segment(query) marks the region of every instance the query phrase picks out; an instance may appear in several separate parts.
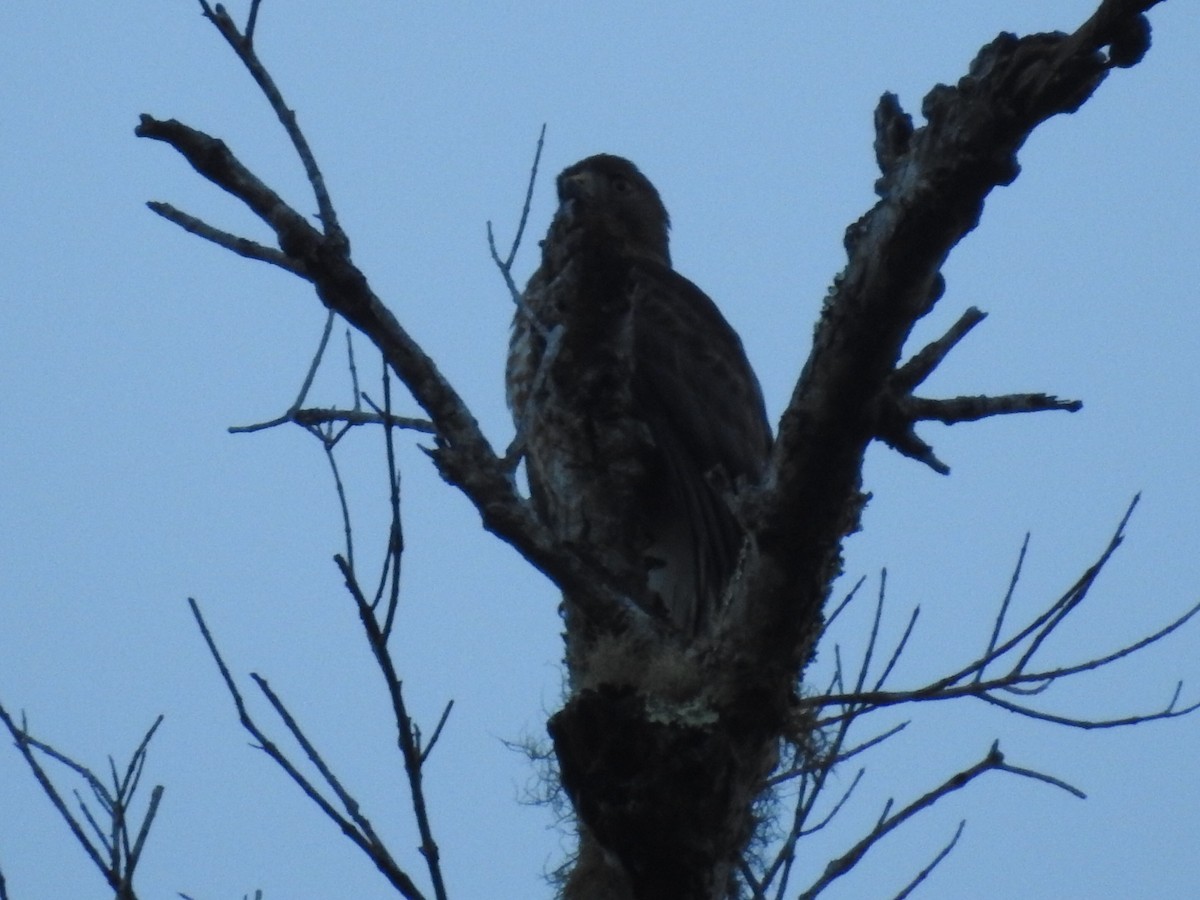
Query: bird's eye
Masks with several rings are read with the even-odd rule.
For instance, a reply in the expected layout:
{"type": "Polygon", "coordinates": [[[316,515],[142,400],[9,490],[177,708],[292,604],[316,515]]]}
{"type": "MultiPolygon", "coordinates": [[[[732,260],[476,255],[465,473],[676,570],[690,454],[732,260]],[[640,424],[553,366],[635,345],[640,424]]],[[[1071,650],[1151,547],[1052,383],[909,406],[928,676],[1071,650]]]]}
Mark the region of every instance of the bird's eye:
{"type": "Polygon", "coordinates": [[[613,181],[613,189],[619,194],[623,194],[629,191],[631,186],[627,180],[619,178],[613,181]]]}

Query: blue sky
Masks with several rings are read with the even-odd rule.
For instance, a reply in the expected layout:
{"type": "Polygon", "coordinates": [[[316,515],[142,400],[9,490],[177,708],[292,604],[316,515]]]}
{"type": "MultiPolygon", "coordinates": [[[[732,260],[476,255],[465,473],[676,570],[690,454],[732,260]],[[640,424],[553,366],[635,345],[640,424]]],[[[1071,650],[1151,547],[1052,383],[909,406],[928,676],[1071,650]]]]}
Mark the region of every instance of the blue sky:
{"type": "MultiPolygon", "coordinates": [[[[303,282],[206,245],[150,214],[143,202],[162,199],[224,227],[265,239],[262,226],[162,145],[133,138],[138,113],[177,118],[217,135],[301,210],[312,210],[302,174],[266,104],[193,2],[132,0],[123,4],[4,5],[0,90],[6,123],[0,166],[6,234],[0,245],[0,413],[0,698],[41,736],[96,767],[129,752],[157,713],[166,715],[146,776],[168,790],[142,871],[144,896],[367,898],[391,896],[367,862],[244,738],[184,601],[196,596],[236,673],[262,672],[290,703],[410,868],[420,869],[381,687],[331,561],[342,535],[321,450],[297,429],[230,437],[225,427],[274,417],[292,401],[324,318],[303,282]]],[[[523,8],[266,0],[257,42],[321,159],[357,261],[398,316],[444,367],[498,446],[511,436],[501,383],[510,303],[486,252],[484,222],[512,233],[537,132],[547,122],[545,170],[531,216],[536,239],[552,213],[550,174],[594,151],[628,155],[656,182],[672,215],[675,265],[715,298],[742,336],[777,416],[805,357],[819,300],[843,263],[842,230],[872,204],[871,110],[888,89],[914,114],[933,83],[954,81],[995,33],[1073,28],[1091,12],[1086,0],[719,5],[527,4],[523,8]]],[[[913,685],[978,654],[1026,530],[1034,534],[1016,606],[1028,614],[1059,594],[1097,556],[1135,491],[1144,493],[1124,544],[1081,615],[1046,651],[1065,663],[1105,651],[1155,628],[1194,602],[1200,582],[1196,400],[1200,100],[1192,75],[1200,18],[1177,0],[1153,10],[1154,46],[1141,66],[1114,74],[1080,113],[1047,123],[1021,152],[1022,176],[989,199],[982,223],[946,264],[947,294],[914,339],[935,338],[971,304],[991,313],[926,386],[932,395],[1041,390],[1085,400],[1085,410],[922,430],[954,472],[945,479],[878,446],[867,457],[865,530],[846,542],[848,578],[887,570],[893,629],[920,603],[921,625],[896,681],[913,685]]],[[[922,897],[1189,897],[1195,888],[1200,789],[1193,776],[1200,718],[1116,732],[1072,733],[963,704],[915,711],[909,731],[879,752],[843,824],[808,845],[806,875],[849,846],[889,796],[912,798],[980,757],[996,737],[1013,762],[1047,771],[1088,791],[1088,801],[1001,774],[986,778],[887,841],[830,898],[889,897],[968,818],[961,844],[925,888],[922,897]]],[[[562,852],[549,812],[517,802],[532,772],[503,742],[538,733],[560,695],[559,625],[553,588],[494,538],[408,441],[402,455],[407,540],[399,658],[414,713],[430,727],[448,698],[457,706],[427,773],[435,827],[454,896],[549,897],[540,875],[562,852]]],[[[0,862],[14,898],[104,897],[106,892],[12,750],[0,751],[0,862]]],[[[1050,709],[1103,716],[1155,709],[1183,678],[1185,699],[1200,695],[1200,628],[1191,628],[1121,666],[1050,693],[1050,709]]],[[[363,432],[344,448],[363,554],[383,543],[379,442],[363,432]]],[[[348,388],[336,365],[319,379],[315,400],[346,403],[348,388]]],[[[837,633],[847,651],[860,643],[866,607],[837,633]]],[[[523,279],[535,265],[531,241],[517,264],[523,279]]],[[[373,370],[362,341],[359,371],[373,370]]]]}

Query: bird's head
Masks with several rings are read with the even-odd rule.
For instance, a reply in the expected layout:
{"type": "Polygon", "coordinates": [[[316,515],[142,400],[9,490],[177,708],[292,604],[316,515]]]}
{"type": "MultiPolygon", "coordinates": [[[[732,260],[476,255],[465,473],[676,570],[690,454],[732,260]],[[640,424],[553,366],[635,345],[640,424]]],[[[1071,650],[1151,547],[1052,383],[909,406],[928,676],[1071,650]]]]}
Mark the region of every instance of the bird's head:
{"type": "Polygon", "coordinates": [[[585,159],[565,169],[557,178],[557,191],[560,204],[556,218],[569,226],[600,227],[628,244],[633,251],[657,258],[669,265],[668,235],[669,217],[657,190],[632,162],[614,155],[600,154],[585,159]]]}

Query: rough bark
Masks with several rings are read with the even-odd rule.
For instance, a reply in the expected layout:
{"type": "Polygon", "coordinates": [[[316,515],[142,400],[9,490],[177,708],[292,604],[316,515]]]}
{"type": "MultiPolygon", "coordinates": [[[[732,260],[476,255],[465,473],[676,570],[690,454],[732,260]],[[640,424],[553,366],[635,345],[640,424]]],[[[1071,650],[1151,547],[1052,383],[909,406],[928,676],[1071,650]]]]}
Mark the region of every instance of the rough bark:
{"type": "Polygon", "coordinates": [[[938,85],[924,100],[925,126],[915,129],[892,94],[883,96],[876,114],[879,202],[845,235],[849,262],[827,295],[810,354],[782,421],[769,472],[757,490],[740,498],[740,513],[751,532],[740,572],[730,587],[724,620],[707,645],[687,648],[660,642],[640,646],[616,636],[604,652],[624,661],[600,667],[613,673],[612,681],[584,683],[550,723],[564,783],[584,827],[582,840],[591,864],[568,884],[568,897],[588,896],[598,857],[625,875],[609,879],[611,898],[712,900],[732,895],[734,866],[754,828],[752,808],[784,733],[791,698],[822,626],[822,609],[841,567],[841,541],[857,528],[862,505],[861,470],[866,447],[876,437],[903,445],[910,434],[932,465],[937,459],[911,432],[916,420],[965,421],[1003,412],[1079,408],[1044,395],[919,402],[908,394],[915,380],[900,366],[902,349],[914,325],[944,292],[940,269],[952,247],[978,224],[987,193],[1018,175],[1017,151],[1036,125],[1055,114],[1074,111],[1090,96],[1112,66],[1135,63],[1148,44],[1148,26],[1140,13],[1152,3],[1106,3],[1076,34],[1002,35],[982,49],[957,86],[938,85]]]}

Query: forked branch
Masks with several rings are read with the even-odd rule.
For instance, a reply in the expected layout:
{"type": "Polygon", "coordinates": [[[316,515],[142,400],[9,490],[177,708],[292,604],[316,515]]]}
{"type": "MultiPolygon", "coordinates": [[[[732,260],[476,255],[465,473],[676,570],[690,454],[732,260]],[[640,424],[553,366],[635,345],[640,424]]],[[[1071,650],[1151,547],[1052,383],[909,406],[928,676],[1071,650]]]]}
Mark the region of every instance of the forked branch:
{"type": "MultiPolygon", "coordinates": [[[[980,776],[990,771],[1001,771],[1049,783],[1082,798],[1083,793],[1062,781],[1029,769],[1009,765],[994,743],[988,754],[976,764],[953,775],[940,785],[893,814],[887,809],[874,829],[845,853],[830,862],[819,879],[799,895],[800,900],[812,900],[833,882],[853,869],[873,846],[895,829],[920,812],[931,807],[941,799],[963,788],[980,776]]],[[[903,889],[901,896],[926,877],[929,873],[949,852],[957,840],[957,836],[939,853],[937,858],[903,889]]]]}
{"type": "MultiPolygon", "coordinates": [[[[1061,631],[1070,614],[1081,608],[1103,569],[1123,540],[1124,530],[1138,501],[1135,497],[1097,560],[1061,595],[1023,625],[1013,629],[1007,621],[1028,545],[1026,538],[981,655],[956,670],[915,689],[895,690],[887,683],[912,636],[919,608],[911,612],[887,654],[880,652],[886,583],[884,571],[864,649],[852,679],[843,666],[842,647],[833,644],[834,669],[824,692],[794,701],[795,728],[788,734],[792,744],[778,772],[768,782],[772,791],[786,785],[794,792],[791,822],[770,863],[757,867],[743,862],[742,874],[754,897],[783,897],[796,859],[795,848],[800,838],[824,827],[844,808],[864,772],[861,768],[846,790],[831,800],[825,797],[832,770],[884,743],[911,723],[905,720],[852,745],[849,734],[862,718],[880,710],[930,702],[972,698],[1034,720],[1081,729],[1110,728],[1184,716],[1200,708],[1200,702],[1179,706],[1181,685],[1174,685],[1171,698],[1162,709],[1119,717],[1085,717],[1033,708],[1022,697],[1042,694],[1055,681],[1103,668],[1161,641],[1200,613],[1200,603],[1156,630],[1113,651],[1071,664],[1032,666],[1051,634],[1061,631]]],[[[1052,776],[1008,765],[990,766],[1080,793],[1052,776]]],[[[856,597],[862,584],[861,579],[831,613],[831,624],[856,597]]],[[[909,886],[920,883],[953,846],[953,839],[909,886]]],[[[852,864],[861,858],[862,842],[841,861],[852,864]]],[[[864,841],[867,845],[887,833],[877,828],[864,841]]],[[[830,872],[841,873],[840,862],[830,872]]]]}
{"type": "MultiPolygon", "coordinates": [[[[320,783],[311,779],[302,772],[298,764],[273,741],[267,735],[250,713],[246,702],[218,648],[196,602],[189,599],[192,612],[207,646],[218,668],[236,708],[242,726],[254,739],[258,747],[271,758],[346,836],[368,856],[377,869],[406,900],[424,900],[425,896],[405,870],[399,866],[362,811],[359,802],[341,783],[278,696],[261,676],[252,676],[254,681],[302,750],[309,764],[316,769],[320,777],[320,783]]],[[[443,900],[444,893],[436,897],[443,900]]]]}
{"type": "MultiPolygon", "coordinates": [[[[1008,698],[1041,693],[1058,680],[1103,668],[1161,641],[1200,614],[1200,603],[1192,606],[1166,624],[1136,640],[1109,651],[1078,662],[1033,668],[1032,662],[1045,641],[1083,604],[1107,562],[1123,540],[1124,529],[1137,502],[1136,497],[1100,556],[1070,588],[1007,638],[1000,638],[1025,552],[1024,546],[1007,591],[997,613],[986,649],[982,654],[951,673],[917,688],[905,690],[883,690],[885,680],[890,671],[890,665],[872,687],[865,689],[862,679],[852,690],[830,691],[818,697],[801,698],[799,706],[815,710],[836,709],[835,713],[817,720],[818,727],[826,727],[881,709],[909,703],[974,698],[1028,717],[1084,729],[1118,727],[1186,715],[1200,708],[1200,702],[1178,707],[1179,689],[1177,685],[1170,700],[1163,708],[1140,714],[1107,718],[1090,718],[1046,712],[1008,698]],[[1011,660],[999,675],[987,674],[1005,659],[1011,660]]],[[[901,650],[911,633],[911,622],[897,646],[901,650]]]]}
{"type": "Polygon", "coordinates": [[[985,313],[971,306],[945,335],[925,347],[887,377],[872,410],[874,436],[902,454],[925,464],[941,474],[949,474],[949,468],[935,456],[931,446],[916,435],[915,426],[918,422],[935,420],[947,424],[974,421],[993,416],[1054,410],[1074,412],[1082,408],[1080,401],[1065,401],[1044,393],[1028,393],[993,396],[963,396],[945,399],[931,399],[914,396],[913,390],[929,376],[963,337],[986,317],[985,313]]]}
{"type": "MultiPolygon", "coordinates": [[[[135,134],[169,143],[202,175],[243,202],[274,231],[289,265],[285,267],[311,282],[324,303],[361,331],[380,349],[391,368],[429,416],[437,445],[430,455],[444,478],[461,489],[479,510],[485,527],[512,545],[564,590],[570,590],[594,621],[608,624],[615,632],[632,627],[653,631],[655,622],[634,603],[610,573],[559,544],[517,491],[512,465],[495,454],[463,400],[373,291],[362,272],[350,260],[348,244],[340,233],[323,233],[312,226],[234,156],[225,143],[175,120],[159,120],[144,114],[135,134]]],[[[214,228],[202,233],[210,237],[222,231],[214,228]]],[[[162,213],[162,203],[150,207],[162,213]]]]}
{"type": "MultiPolygon", "coordinates": [[[[809,356],[782,419],[763,490],[743,503],[756,538],[745,560],[723,642],[739,647],[738,658],[753,659],[779,699],[809,658],[832,581],[841,568],[840,548],[843,537],[858,527],[863,456],[870,441],[883,435],[904,452],[940,469],[945,467],[905,423],[933,416],[956,420],[1016,411],[1071,408],[1072,404],[1044,395],[1014,395],[985,402],[932,402],[899,411],[894,424],[876,427],[891,378],[919,381],[945,352],[940,346],[906,372],[898,365],[913,328],[943,294],[942,266],[955,245],[978,224],[986,197],[995,187],[1011,183],[1018,173],[1017,152],[1037,126],[1052,116],[1073,111],[1088,99],[1112,68],[1135,64],[1148,45],[1150,28],[1142,14],[1158,0],[1104,0],[1095,14],[1073,34],[1001,35],[979,52],[966,76],[953,86],[939,85],[923,100],[924,125],[916,128],[893,95],[884,95],[876,114],[876,153],[882,176],[875,187],[880,201],[846,232],[847,264],[828,292],[809,356]]],[[[952,334],[942,341],[947,350],[961,334],[952,334]]]]}
{"type": "MultiPolygon", "coordinates": [[[[108,782],[88,768],[47,743],[33,737],[23,720],[19,726],[1,704],[0,717],[41,788],[70,829],[76,840],[102,874],[117,900],[137,900],[133,880],[164,792],[161,784],[152,789],[141,822],[137,823],[132,807],[144,768],[149,745],[164,717],[159,716],[145,734],[121,773],[110,757],[108,782]],[[39,754],[63,766],[82,779],[99,810],[96,814],[76,789],[72,791],[79,811],[74,814],[39,760],[39,754]]],[[[4,897],[3,879],[0,877],[0,898],[4,897]]]]}

